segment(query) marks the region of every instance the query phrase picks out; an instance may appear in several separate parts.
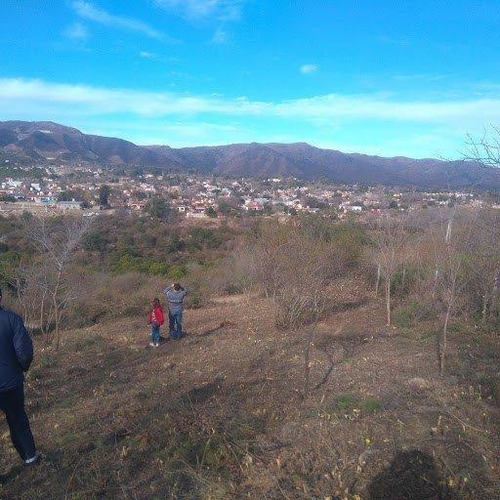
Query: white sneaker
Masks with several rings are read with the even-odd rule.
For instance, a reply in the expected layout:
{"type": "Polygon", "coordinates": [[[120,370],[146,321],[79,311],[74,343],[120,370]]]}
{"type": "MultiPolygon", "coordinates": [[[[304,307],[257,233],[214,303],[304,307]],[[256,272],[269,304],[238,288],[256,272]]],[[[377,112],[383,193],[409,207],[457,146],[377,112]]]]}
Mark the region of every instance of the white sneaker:
{"type": "Polygon", "coordinates": [[[26,466],[30,466],[35,465],[40,461],[41,456],[39,452],[37,451],[34,456],[28,459],[24,462],[26,466]]]}
{"type": "Polygon", "coordinates": [[[159,347],[159,343],[157,341],[154,345],[154,347],[159,347]]]}
{"type": "Polygon", "coordinates": [[[151,342],[149,344],[150,347],[155,347],[155,343],[151,342]]]}

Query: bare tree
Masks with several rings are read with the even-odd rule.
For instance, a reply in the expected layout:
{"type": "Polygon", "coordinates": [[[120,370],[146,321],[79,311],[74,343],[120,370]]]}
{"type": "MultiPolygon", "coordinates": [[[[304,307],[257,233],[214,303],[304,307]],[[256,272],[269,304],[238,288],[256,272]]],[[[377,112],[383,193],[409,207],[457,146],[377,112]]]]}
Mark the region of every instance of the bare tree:
{"type": "Polygon", "coordinates": [[[444,374],[444,366],[447,347],[449,321],[455,306],[458,274],[462,264],[461,258],[456,246],[452,240],[453,219],[450,219],[446,226],[444,253],[444,273],[443,271],[444,281],[443,298],[446,305],[446,309],[441,338],[438,337],[438,360],[440,373],[444,374]]]}
{"type": "Polygon", "coordinates": [[[73,297],[73,289],[69,280],[69,269],[74,252],[90,225],[89,219],[81,217],[63,217],[55,219],[41,217],[30,220],[26,227],[28,239],[38,255],[34,262],[21,268],[17,279],[18,293],[20,300],[30,317],[34,316],[33,310],[38,310],[39,324],[47,342],[51,342],[50,332],[53,328],[56,349],[59,348],[61,337],[60,332],[62,313],[69,302],[73,297]]]}
{"type": "Polygon", "coordinates": [[[481,137],[477,139],[470,134],[467,134],[466,145],[465,143],[466,149],[462,155],[465,160],[477,162],[489,167],[500,168],[500,126],[489,125],[489,126],[485,128],[481,137]]]}
{"type": "Polygon", "coordinates": [[[444,305],[444,319],[441,334],[437,336],[437,345],[439,369],[440,373],[444,375],[450,321],[456,312],[458,300],[465,292],[472,276],[471,268],[473,264],[470,257],[477,231],[477,212],[467,212],[459,213],[454,209],[441,224],[441,241],[433,242],[440,250],[440,258],[437,265],[439,279],[437,299],[444,305]]]}
{"type": "Polygon", "coordinates": [[[252,250],[256,257],[256,271],[259,283],[263,286],[266,297],[275,301],[282,287],[286,274],[284,268],[287,264],[286,256],[289,255],[289,247],[291,235],[296,229],[290,224],[283,224],[275,222],[260,225],[258,235],[256,240],[252,242],[252,250]]]}
{"type": "Polygon", "coordinates": [[[257,278],[257,269],[259,264],[253,251],[245,246],[235,249],[232,255],[227,272],[231,273],[231,278],[241,291],[249,297],[256,284],[257,278]]]}
{"type": "Polygon", "coordinates": [[[409,243],[409,234],[406,229],[406,219],[401,217],[392,217],[378,220],[372,228],[372,235],[375,246],[375,252],[372,254],[377,266],[377,276],[376,293],[378,293],[379,283],[383,278],[385,291],[386,305],[386,318],[387,326],[390,326],[392,322],[392,280],[397,270],[410,258],[411,246],[409,243]]]}
{"type": "MultiPolygon", "coordinates": [[[[479,278],[479,282],[483,284],[484,291],[482,296],[483,300],[482,315],[484,322],[492,318],[493,314],[498,311],[498,299],[500,284],[500,265],[497,251],[499,235],[497,224],[490,226],[487,234],[482,234],[483,244],[485,239],[489,240],[488,244],[482,248],[487,251],[488,257],[482,259],[482,272],[479,278]]],[[[484,128],[482,135],[478,138],[474,137],[470,134],[467,134],[466,147],[462,155],[465,160],[473,161],[492,168],[500,168],[500,126],[490,124],[484,128]]]]}
{"type": "MultiPolygon", "coordinates": [[[[332,240],[326,235],[318,234],[311,230],[310,221],[293,220],[285,223],[267,222],[258,227],[252,240],[245,242],[244,252],[245,260],[239,264],[244,266],[243,272],[250,270],[256,273],[255,282],[261,285],[266,295],[276,305],[276,322],[279,326],[296,331],[305,325],[303,353],[304,358],[302,398],[306,396],[310,389],[310,354],[313,344],[318,322],[327,305],[332,302],[332,291],[329,287],[333,279],[346,271],[349,260],[346,256],[343,244],[332,240]],[[252,266],[248,266],[249,259],[253,262],[252,266]]],[[[328,230],[328,223],[324,224],[328,230]]]]}
{"type": "Polygon", "coordinates": [[[261,286],[267,298],[271,299],[277,306],[277,323],[284,327],[296,328],[316,314],[315,311],[323,306],[326,297],[325,286],[332,277],[335,261],[331,254],[335,248],[327,241],[309,236],[300,223],[283,223],[267,222],[258,227],[258,232],[253,240],[244,242],[245,247],[237,252],[235,256],[245,255],[245,259],[235,263],[245,267],[239,271],[255,273],[255,282],[261,286]]]}
{"type": "Polygon", "coordinates": [[[424,310],[430,306],[434,309],[440,319],[440,324],[436,331],[436,344],[437,358],[440,374],[445,372],[449,339],[450,323],[456,317],[472,315],[476,318],[481,314],[483,322],[487,323],[495,319],[498,309],[498,270],[500,266],[500,252],[499,248],[500,230],[498,213],[491,211],[456,206],[452,208],[441,207],[418,215],[418,225],[421,235],[417,240],[414,261],[419,260],[418,294],[427,298],[428,302],[424,310]]]}
{"type": "Polygon", "coordinates": [[[48,275],[46,268],[46,262],[42,261],[31,262],[27,263],[21,260],[15,275],[10,282],[17,293],[17,298],[23,310],[23,315],[25,323],[30,329],[38,329],[43,335],[47,343],[52,319],[49,314],[47,318],[48,285],[47,281],[48,275]]]}
{"type": "Polygon", "coordinates": [[[474,238],[471,243],[474,257],[474,264],[471,269],[472,273],[472,281],[468,287],[469,298],[472,308],[476,309],[480,308],[481,315],[483,324],[487,324],[498,318],[499,308],[500,264],[500,215],[494,211],[490,211],[482,210],[480,223],[476,225],[476,229],[474,232],[474,238]]]}
{"type": "Polygon", "coordinates": [[[375,296],[378,297],[380,285],[381,277],[381,266],[380,262],[377,262],[377,273],[375,289],[375,296]]]}

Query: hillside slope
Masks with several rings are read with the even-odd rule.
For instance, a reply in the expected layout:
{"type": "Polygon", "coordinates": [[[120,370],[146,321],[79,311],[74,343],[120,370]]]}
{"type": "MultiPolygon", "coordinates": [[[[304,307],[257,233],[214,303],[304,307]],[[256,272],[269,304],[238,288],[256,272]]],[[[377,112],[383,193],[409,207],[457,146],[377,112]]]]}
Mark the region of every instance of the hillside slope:
{"type": "Polygon", "coordinates": [[[295,177],[309,180],[326,179],[337,183],[398,186],[411,186],[428,189],[477,189],[500,190],[500,169],[489,168],[471,162],[457,161],[447,162],[431,158],[415,159],[402,157],[386,158],[353,153],[349,154],[334,150],[317,148],[305,143],[280,144],[276,143],[260,144],[256,143],[174,149],[166,145],[152,146],[139,146],[125,140],[84,134],[76,129],[49,122],[32,122],[10,121],[0,123],[0,158],[40,164],[53,162],[68,163],[82,162],[92,166],[145,166],[237,177],[295,177]]]}
{"type": "MultiPolygon", "coordinates": [[[[352,499],[399,498],[388,493],[396,488],[413,488],[413,498],[471,500],[500,498],[499,469],[494,455],[500,444],[495,428],[499,418],[498,407],[471,388],[473,383],[454,374],[443,379],[437,377],[433,338],[423,333],[383,329],[383,305],[356,290],[348,290],[341,310],[317,326],[309,352],[310,380],[306,391],[304,373],[307,331],[293,333],[274,329],[270,302],[238,296],[217,299],[210,308],[186,311],[187,337],[155,349],[148,348],[148,330],[142,319],[120,321],[69,332],[59,354],[51,355],[39,351],[27,385],[28,409],[39,445],[46,458],[39,467],[23,470],[8,440],[5,423],[0,420],[0,498],[9,500],[58,498],[79,499],[294,499],[333,498],[352,499]]],[[[459,345],[452,340],[450,365],[461,359],[459,345]]]]}
{"type": "Polygon", "coordinates": [[[0,122],[0,148],[16,157],[42,162],[55,160],[59,162],[85,162],[99,164],[107,163],[118,165],[151,165],[167,167],[177,167],[181,166],[172,158],[168,159],[167,154],[159,154],[151,150],[121,139],[104,137],[84,134],[76,129],[51,122],[33,122],[12,121],[8,122],[0,122]]]}

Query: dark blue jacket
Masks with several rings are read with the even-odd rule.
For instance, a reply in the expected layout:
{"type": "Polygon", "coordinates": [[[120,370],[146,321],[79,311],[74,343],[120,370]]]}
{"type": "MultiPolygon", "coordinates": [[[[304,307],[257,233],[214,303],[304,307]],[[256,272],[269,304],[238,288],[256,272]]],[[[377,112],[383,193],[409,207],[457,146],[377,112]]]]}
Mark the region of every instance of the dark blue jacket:
{"type": "Polygon", "coordinates": [[[23,385],[24,379],[23,372],[27,371],[33,358],[33,344],[20,316],[10,311],[5,310],[0,308],[0,392],[4,392],[23,385]]]}

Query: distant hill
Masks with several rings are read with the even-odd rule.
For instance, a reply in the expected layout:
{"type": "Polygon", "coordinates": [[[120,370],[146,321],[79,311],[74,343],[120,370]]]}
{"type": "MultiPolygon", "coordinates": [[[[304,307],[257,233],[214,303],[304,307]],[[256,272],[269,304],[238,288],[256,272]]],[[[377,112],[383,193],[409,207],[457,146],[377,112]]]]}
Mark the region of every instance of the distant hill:
{"type": "Polygon", "coordinates": [[[310,180],[322,178],[341,183],[378,184],[393,186],[413,186],[419,188],[453,189],[470,188],[500,190],[500,170],[464,161],[445,161],[434,159],[414,159],[403,157],[388,158],[316,148],[306,143],[281,144],[277,143],[260,144],[256,143],[206,147],[195,147],[175,149],[165,145],[139,146],[125,140],[84,134],[76,129],[49,122],[0,121],[0,152],[25,161],[70,163],[78,161],[98,165],[130,165],[151,166],[185,171],[193,169],[201,173],[246,177],[261,177],[292,176],[310,180]]]}
{"type": "Polygon", "coordinates": [[[121,165],[145,165],[183,167],[172,162],[168,162],[166,155],[158,153],[151,149],[139,146],[125,140],[84,134],[76,129],[49,122],[35,122],[9,121],[0,123],[0,147],[7,153],[15,155],[21,159],[30,159],[40,162],[56,160],[65,163],[80,161],[98,164],[103,163],[121,165]]]}

